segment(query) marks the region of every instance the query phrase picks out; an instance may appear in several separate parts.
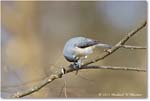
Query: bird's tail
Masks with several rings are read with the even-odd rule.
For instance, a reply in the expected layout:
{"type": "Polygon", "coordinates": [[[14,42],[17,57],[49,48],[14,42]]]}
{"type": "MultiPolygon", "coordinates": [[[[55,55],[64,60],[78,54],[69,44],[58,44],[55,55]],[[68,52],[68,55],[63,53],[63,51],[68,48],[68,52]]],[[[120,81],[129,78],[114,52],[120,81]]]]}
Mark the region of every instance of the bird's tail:
{"type": "Polygon", "coordinates": [[[96,47],[107,48],[112,48],[112,46],[111,45],[99,43],[99,44],[96,45],[96,47]]]}

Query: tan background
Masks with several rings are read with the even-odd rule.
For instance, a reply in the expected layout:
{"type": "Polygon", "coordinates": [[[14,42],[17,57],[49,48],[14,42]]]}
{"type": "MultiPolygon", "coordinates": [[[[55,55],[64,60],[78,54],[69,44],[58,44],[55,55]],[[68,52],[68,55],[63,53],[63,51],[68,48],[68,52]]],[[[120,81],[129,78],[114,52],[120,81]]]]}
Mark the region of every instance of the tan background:
{"type": "MultiPolygon", "coordinates": [[[[65,42],[69,39],[76,36],[82,36],[92,38],[113,45],[123,38],[125,34],[133,29],[147,19],[147,3],[143,1],[123,2],[116,1],[110,2],[104,2],[100,1],[94,2],[51,2],[53,1],[45,2],[17,2],[9,2],[3,1],[1,6],[2,16],[2,25],[1,29],[2,33],[1,37],[2,47],[2,55],[1,74],[2,78],[1,85],[2,97],[7,98],[11,95],[17,91],[22,91],[29,88],[33,85],[38,83],[41,79],[47,76],[60,69],[59,66],[66,66],[69,64],[64,58],[62,53],[65,42]]],[[[147,96],[147,77],[146,73],[140,72],[122,71],[100,70],[81,70],[78,75],[72,73],[65,75],[63,79],[57,80],[35,93],[26,97],[27,98],[50,98],[65,97],[64,90],[60,96],[59,94],[64,84],[64,79],[66,82],[67,96],[73,98],[89,98],[114,97],[108,94],[116,93],[123,94],[127,93],[140,94],[142,98],[147,96]],[[101,94],[106,95],[107,96],[101,96],[101,94]]],[[[104,60],[96,63],[98,65],[125,66],[146,68],[147,64],[146,50],[132,50],[120,49],[104,60]]],[[[139,32],[126,43],[132,45],[146,46],[147,40],[146,28],[145,28],[139,32]]],[[[100,50],[96,50],[95,53],[90,57],[92,58],[100,54],[100,50]]],[[[128,96],[131,97],[137,97],[135,96],[128,96]]]]}

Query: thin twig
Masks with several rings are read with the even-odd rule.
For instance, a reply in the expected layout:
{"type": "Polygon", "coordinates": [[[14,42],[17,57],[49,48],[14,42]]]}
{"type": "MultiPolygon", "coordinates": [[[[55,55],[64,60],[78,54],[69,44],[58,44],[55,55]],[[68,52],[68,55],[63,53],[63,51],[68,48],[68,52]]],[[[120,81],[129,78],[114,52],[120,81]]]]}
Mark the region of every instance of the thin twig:
{"type": "Polygon", "coordinates": [[[64,89],[65,98],[67,98],[67,91],[66,84],[66,80],[64,79],[65,86],[64,89]]]}
{"type": "Polygon", "coordinates": [[[127,49],[132,49],[130,50],[139,49],[148,49],[145,47],[138,46],[126,45],[120,45],[120,47],[127,49]]]}
{"type": "Polygon", "coordinates": [[[62,92],[65,86],[65,85],[64,83],[63,87],[61,87],[58,97],[61,97],[62,92]]]}
{"type": "Polygon", "coordinates": [[[64,91],[65,98],[67,98],[67,91],[66,84],[66,80],[64,78],[64,84],[59,93],[59,96],[57,97],[60,97],[62,93],[63,89],[64,91]]]}
{"type": "MultiPolygon", "coordinates": [[[[125,37],[114,46],[110,49],[109,49],[105,52],[104,53],[102,56],[98,57],[95,59],[91,61],[85,63],[85,65],[84,63],[80,69],[99,69],[114,70],[122,70],[133,71],[146,72],[146,70],[141,69],[137,68],[125,67],[120,67],[104,66],[86,66],[88,65],[96,62],[103,59],[108,56],[112,54],[114,52],[120,48],[121,48],[121,46],[125,44],[127,40],[137,33],[140,30],[144,27],[146,26],[146,20],[145,22],[135,29],[127,34],[125,37]]],[[[39,83],[38,85],[34,86],[27,90],[22,92],[18,92],[12,96],[15,98],[20,98],[31,94],[37,91],[38,91],[42,88],[56,79],[63,77],[61,76],[63,75],[77,70],[73,68],[73,65],[70,65],[65,68],[65,73],[61,71],[56,74],[50,76],[44,80],[39,83]]]]}
{"type": "Polygon", "coordinates": [[[82,69],[104,69],[109,70],[107,69],[112,70],[117,70],[130,71],[144,72],[146,72],[146,70],[145,69],[141,69],[138,67],[139,68],[135,67],[137,68],[129,67],[124,67],[120,66],[122,67],[112,66],[84,66],[86,67],[82,67],[82,69]]]}

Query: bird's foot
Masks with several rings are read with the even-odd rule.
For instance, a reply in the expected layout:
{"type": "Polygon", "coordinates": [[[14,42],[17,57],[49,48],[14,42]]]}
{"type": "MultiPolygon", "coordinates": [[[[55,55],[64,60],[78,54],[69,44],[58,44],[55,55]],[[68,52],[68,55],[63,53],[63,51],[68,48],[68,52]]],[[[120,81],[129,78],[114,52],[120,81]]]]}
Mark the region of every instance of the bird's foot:
{"type": "Polygon", "coordinates": [[[74,69],[78,69],[81,68],[81,64],[79,62],[75,62],[73,67],[74,69]]]}
{"type": "Polygon", "coordinates": [[[77,75],[78,74],[78,70],[81,68],[81,64],[77,62],[76,61],[73,65],[72,63],[74,70],[75,68],[76,72],[75,74],[77,75]]]}

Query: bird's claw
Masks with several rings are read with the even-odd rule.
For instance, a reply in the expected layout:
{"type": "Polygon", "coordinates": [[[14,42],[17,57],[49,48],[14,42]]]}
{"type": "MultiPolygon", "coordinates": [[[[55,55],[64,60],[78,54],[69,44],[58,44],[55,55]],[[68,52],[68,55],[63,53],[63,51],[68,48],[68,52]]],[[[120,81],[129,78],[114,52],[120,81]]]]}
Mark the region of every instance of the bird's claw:
{"type": "Polygon", "coordinates": [[[75,69],[79,69],[81,66],[81,64],[77,62],[75,62],[73,68],[75,69]]]}

